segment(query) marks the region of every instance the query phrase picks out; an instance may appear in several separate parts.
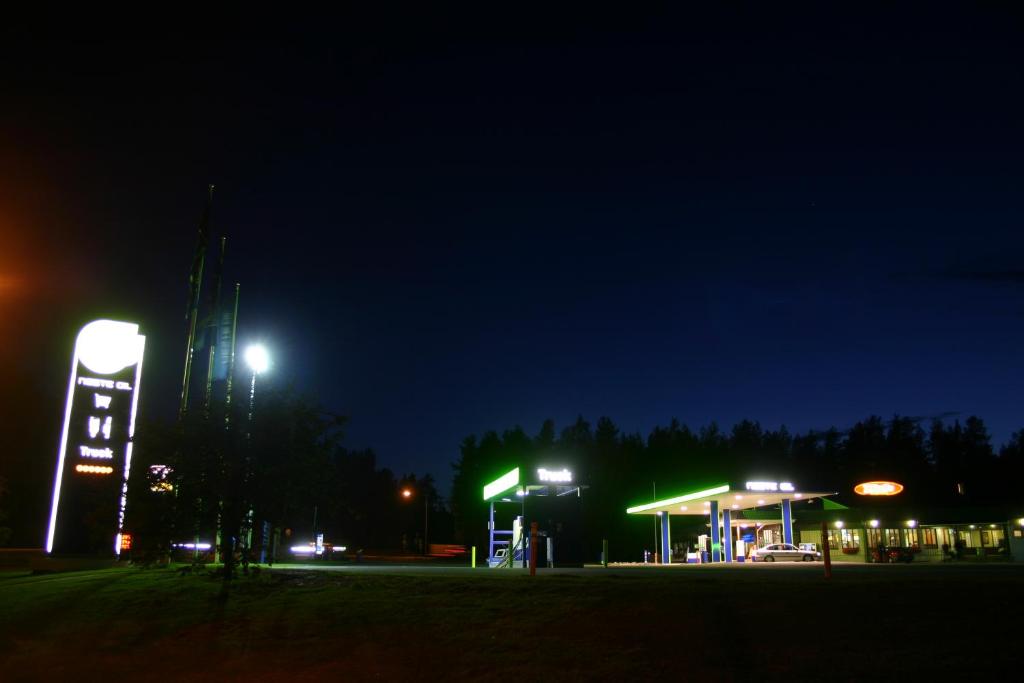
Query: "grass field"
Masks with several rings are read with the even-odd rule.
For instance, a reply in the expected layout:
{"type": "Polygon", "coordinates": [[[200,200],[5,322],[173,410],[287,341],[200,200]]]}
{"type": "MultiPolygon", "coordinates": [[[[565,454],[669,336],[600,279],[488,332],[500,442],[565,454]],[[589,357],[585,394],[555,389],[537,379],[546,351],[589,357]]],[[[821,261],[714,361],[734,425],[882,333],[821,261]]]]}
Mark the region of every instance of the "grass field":
{"type": "Polygon", "coordinates": [[[840,566],[831,582],[822,579],[820,566],[781,565],[766,567],[589,570],[542,573],[533,578],[510,571],[365,567],[327,571],[281,568],[237,581],[228,601],[218,600],[219,581],[203,576],[179,576],[175,571],[121,569],[35,576],[11,572],[0,574],[0,678],[4,680],[339,680],[437,680],[547,678],[562,680],[642,680],[669,674],[674,680],[817,680],[887,680],[926,676],[938,681],[966,675],[1014,678],[1019,671],[1018,630],[1024,599],[1024,567],[1005,565],[971,566],[840,566]]]}

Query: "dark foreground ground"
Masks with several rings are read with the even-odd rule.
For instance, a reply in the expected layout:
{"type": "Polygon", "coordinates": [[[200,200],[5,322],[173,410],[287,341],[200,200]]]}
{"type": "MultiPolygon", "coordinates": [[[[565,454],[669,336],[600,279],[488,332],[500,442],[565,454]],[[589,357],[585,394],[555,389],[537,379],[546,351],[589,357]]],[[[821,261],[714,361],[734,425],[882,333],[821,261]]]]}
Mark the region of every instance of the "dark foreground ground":
{"type": "Polygon", "coordinates": [[[1024,603],[1024,567],[1009,565],[839,566],[832,581],[824,581],[820,564],[767,566],[594,569],[543,573],[534,578],[508,571],[420,567],[351,567],[317,571],[286,566],[237,582],[228,601],[218,600],[219,581],[203,576],[182,576],[169,569],[124,569],[32,576],[22,572],[0,573],[0,678],[4,680],[269,680],[647,680],[660,675],[676,680],[980,680],[981,675],[1019,681],[1022,658],[1019,631],[1024,603]]]}

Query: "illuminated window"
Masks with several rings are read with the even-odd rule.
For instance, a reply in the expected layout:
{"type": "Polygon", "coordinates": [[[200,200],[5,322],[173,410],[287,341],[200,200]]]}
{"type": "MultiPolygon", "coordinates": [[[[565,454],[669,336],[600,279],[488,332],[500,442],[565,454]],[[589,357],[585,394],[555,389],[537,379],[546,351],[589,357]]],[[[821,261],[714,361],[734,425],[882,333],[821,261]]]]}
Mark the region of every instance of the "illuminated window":
{"type": "Polygon", "coordinates": [[[1001,545],[1005,537],[1002,529],[994,529],[990,530],[983,530],[981,534],[981,542],[982,546],[993,546],[997,547],[1001,545]]]}
{"type": "Polygon", "coordinates": [[[877,548],[881,543],[882,533],[880,529],[874,528],[870,528],[866,530],[867,542],[868,548],[877,548]]]}
{"type": "Polygon", "coordinates": [[[849,529],[845,528],[841,530],[841,536],[842,546],[844,550],[850,549],[853,550],[859,549],[860,545],[860,538],[859,529],[849,529]]]}
{"type": "Polygon", "coordinates": [[[842,549],[845,551],[855,551],[859,549],[860,545],[860,529],[855,529],[844,528],[842,529],[828,529],[828,540],[830,549],[835,550],[842,549]]]}
{"type": "Polygon", "coordinates": [[[914,528],[910,528],[908,529],[904,529],[905,541],[904,545],[908,547],[920,547],[920,543],[918,529],[914,528]]]}
{"type": "Polygon", "coordinates": [[[885,546],[895,548],[901,546],[901,535],[899,529],[884,529],[885,546]]]}
{"type": "Polygon", "coordinates": [[[923,537],[923,547],[928,548],[938,548],[936,529],[930,528],[920,529],[923,537]]]}

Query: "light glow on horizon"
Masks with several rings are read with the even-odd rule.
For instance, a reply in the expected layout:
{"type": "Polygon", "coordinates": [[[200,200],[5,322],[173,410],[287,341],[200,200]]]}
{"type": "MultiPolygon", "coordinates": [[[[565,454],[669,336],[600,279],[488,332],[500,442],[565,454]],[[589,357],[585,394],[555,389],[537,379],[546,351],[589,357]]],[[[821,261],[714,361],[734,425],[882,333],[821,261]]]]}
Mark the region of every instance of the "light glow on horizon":
{"type": "Polygon", "coordinates": [[[201,542],[197,543],[190,542],[186,543],[179,543],[173,544],[173,547],[180,548],[200,550],[208,550],[212,548],[212,544],[207,542],[201,542]]]}

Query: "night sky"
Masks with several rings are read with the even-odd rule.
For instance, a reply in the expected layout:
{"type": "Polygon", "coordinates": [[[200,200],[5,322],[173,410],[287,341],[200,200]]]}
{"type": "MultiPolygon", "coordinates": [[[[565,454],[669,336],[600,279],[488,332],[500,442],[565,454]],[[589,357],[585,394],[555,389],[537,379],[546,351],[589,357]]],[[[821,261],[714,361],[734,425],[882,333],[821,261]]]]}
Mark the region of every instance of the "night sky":
{"type": "Polygon", "coordinates": [[[774,15],[520,16],[506,16],[423,15],[321,21],[310,27],[244,35],[168,33],[151,39],[43,36],[25,27],[8,27],[0,44],[0,362],[9,426],[28,432],[15,458],[37,457],[52,474],[74,331],[96,316],[139,320],[148,339],[142,418],[172,420],[180,381],[188,274],[207,183],[217,185],[212,227],[229,235],[228,276],[243,283],[239,343],[262,338],[273,350],[275,375],[317,395],[326,408],[351,416],[347,445],[377,449],[380,463],[399,471],[431,471],[445,488],[463,436],[518,425],[535,434],[543,419],[610,416],[625,430],[644,432],[675,417],[693,426],[748,418],[794,430],[845,427],[868,415],[979,414],[999,444],[1024,425],[1020,399],[1024,368],[1024,172],[1024,38],[1020,16],[993,9],[957,15],[876,14],[774,15]]]}

